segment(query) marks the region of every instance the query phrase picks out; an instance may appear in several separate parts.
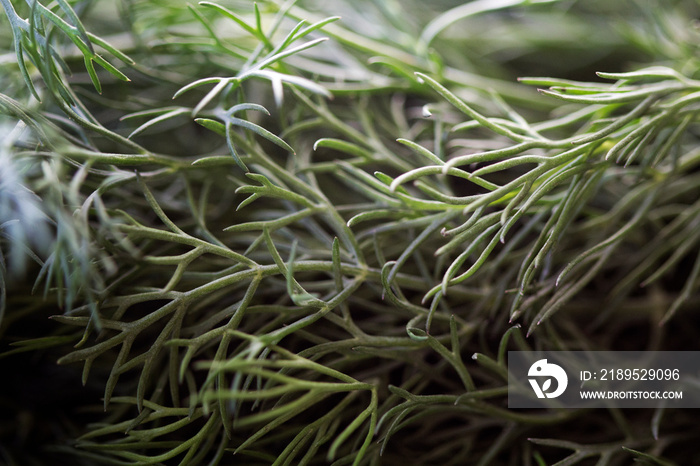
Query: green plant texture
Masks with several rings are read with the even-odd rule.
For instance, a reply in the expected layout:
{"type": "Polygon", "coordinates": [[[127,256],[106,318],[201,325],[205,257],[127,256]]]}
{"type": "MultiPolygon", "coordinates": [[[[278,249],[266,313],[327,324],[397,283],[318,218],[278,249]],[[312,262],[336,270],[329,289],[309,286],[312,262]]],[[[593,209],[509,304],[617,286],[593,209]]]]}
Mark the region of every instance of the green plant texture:
{"type": "Polygon", "coordinates": [[[507,350],[698,350],[700,263],[700,53],[700,3],[694,0],[489,0],[424,2],[417,0],[225,0],[194,3],[158,0],[0,0],[0,235],[0,463],[11,465],[229,465],[364,465],[397,464],[484,465],[697,465],[698,426],[691,410],[508,410],[507,405],[507,350]]]}

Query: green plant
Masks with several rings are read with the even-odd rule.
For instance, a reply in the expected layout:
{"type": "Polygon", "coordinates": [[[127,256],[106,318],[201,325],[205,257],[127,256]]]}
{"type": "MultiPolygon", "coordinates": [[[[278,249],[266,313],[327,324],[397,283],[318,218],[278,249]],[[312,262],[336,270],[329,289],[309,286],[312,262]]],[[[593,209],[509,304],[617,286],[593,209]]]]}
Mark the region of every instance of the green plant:
{"type": "Polygon", "coordinates": [[[641,2],[475,1],[464,5],[366,0],[350,2],[204,2],[194,5],[157,1],[23,3],[4,0],[0,98],[0,337],[5,345],[0,361],[21,387],[43,380],[64,380],[68,391],[82,393],[74,368],[82,364],[83,398],[47,418],[63,436],[50,435],[36,428],[42,405],[51,413],[63,402],[39,388],[31,399],[13,392],[2,397],[1,455],[8,464],[41,464],[47,457],[30,447],[44,441],[70,463],[96,464],[388,464],[411,461],[427,464],[576,464],[595,457],[600,465],[636,460],[653,464],[686,463],[693,451],[691,415],[616,411],[519,412],[506,409],[507,349],[619,349],[622,340],[635,349],[693,349],[700,253],[696,123],[698,108],[696,1],[641,2]],[[30,356],[45,363],[22,368],[30,356]],[[614,62],[613,72],[593,72],[614,62]],[[553,446],[574,450],[568,458],[553,446]]]}

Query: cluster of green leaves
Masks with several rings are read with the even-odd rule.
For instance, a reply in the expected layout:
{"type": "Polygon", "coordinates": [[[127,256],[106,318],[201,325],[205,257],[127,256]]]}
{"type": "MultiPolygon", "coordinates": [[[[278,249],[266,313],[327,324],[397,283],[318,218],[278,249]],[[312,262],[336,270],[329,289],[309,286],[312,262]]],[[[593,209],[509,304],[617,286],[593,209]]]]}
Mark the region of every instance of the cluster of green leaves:
{"type": "MultiPolygon", "coordinates": [[[[519,412],[506,409],[507,349],[616,349],[620,335],[642,333],[630,342],[634,349],[674,349],[673,344],[694,344],[692,318],[687,313],[698,301],[700,253],[696,123],[700,97],[696,51],[700,39],[690,20],[699,8],[694,1],[646,2],[473,1],[461,5],[371,0],[348,2],[202,2],[196,6],[149,0],[44,3],[1,0],[6,18],[0,33],[7,54],[0,57],[0,312],[1,364],[31,352],[70,368],[81,362],[86,398],[69,423],[73,438],[52,446],[72,462],[116,464],[373,464],[414,461],[424,464],[576,464],[595,457],[601,465],[633,459],[650,464],[682,463],[693,450],[690,416],[603,411],[519,412]],[[602,62],[640,60],[609,72],[592,73],[602,62]],[[557,78],[513,78],[542,72],[557,78]],[[50,313],[54,327],[35,323],[50,313]]],[[[8,393],[0,404],[0,435],[16,446],[0,447],[0,456],[10,464],[30,464],[29,447],[39,436],[13,437],[11,426],[25,414],[8,393]]],[[[79,392],[81,377],[67,372],[79,392]]]]}

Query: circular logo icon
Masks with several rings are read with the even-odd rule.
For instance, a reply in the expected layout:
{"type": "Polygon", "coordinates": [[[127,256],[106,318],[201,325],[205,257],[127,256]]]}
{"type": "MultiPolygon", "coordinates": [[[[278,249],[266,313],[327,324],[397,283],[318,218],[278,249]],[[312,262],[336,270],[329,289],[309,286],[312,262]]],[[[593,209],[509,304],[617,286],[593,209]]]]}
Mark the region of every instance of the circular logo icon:
{"type": "Polygon", "coordinates": [[[568,383],[568,378],[566,373],[563,368],[556,364],[548,363],[546,359],[542,359],[533,363],[528,372],[528,377],[535,377],[528,379],[534,391],[538,398],[555,398],[564,393],[568,383]],[[551,392],[552,384],[552,380],[556,380],[556,389],[551,392]]]}

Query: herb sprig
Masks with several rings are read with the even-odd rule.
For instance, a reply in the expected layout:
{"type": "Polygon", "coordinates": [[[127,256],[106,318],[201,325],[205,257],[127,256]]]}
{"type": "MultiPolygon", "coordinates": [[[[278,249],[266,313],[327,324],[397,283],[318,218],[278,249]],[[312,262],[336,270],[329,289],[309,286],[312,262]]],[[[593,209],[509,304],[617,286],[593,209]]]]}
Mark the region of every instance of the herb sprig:
{"type": "MultiPolygon", "coordinates": [[[[616,411],[520,413],[505,408],[508,349],[611,349],[621,331],[646,329],[648,338],[634,340],[637,349],[665,349],[672,331],[688,332],[688,311],[696,304],[700,257],[696,123],[700,93],[692,2],[676,2],[667,10],[637,1],[593,13],[589,3],[546,1],[475,1],[450,9],[423,2],[329,2],[316,12],[308,2],[204,2],[184,8],[164,2],[130,1],[120,4],[121,25],[108,21],[107,2],[1,2],[5,13],[0,62],[0,332],[3,363],[27,351],[71,369],[80,363],[86,392],[100,391],[102,415],[84,414],[85,402],[68,423],[73,442],[60,441],[59,452],[85,464],[229,464],[240,458],[251,464],[371,464],[416,461],[426,464],[576,464],[593,457],[604,465],[622,461],[681,462],[692,445],[685,434],[692,419],[616,411]],[[592,16],[609,26],[624,8],[628,19],[616,34],[605,29],[593,50],[575,49],[586,66],[573,77],[569,60],[557,66],[557,52],[590,35],[592,16]],[[599,57],[620,55],[644,61],[593,75],[599,57]],[[537,35],[540,24],[566,24],[566,34],[537,35]],[[525,63],[532,69],[555,77],[514,79],[525,63]],[[47,333],[35,322],[49,313],[54,325],[47,333]],[[589,426],[606,426],[592,437],[589,426]]],[[[18,420],[22,411],[2,396],[3,419],[18,420]]],[[[27,448],[0,448],[10,465],[25,456],[27,448]]]]}

